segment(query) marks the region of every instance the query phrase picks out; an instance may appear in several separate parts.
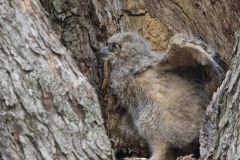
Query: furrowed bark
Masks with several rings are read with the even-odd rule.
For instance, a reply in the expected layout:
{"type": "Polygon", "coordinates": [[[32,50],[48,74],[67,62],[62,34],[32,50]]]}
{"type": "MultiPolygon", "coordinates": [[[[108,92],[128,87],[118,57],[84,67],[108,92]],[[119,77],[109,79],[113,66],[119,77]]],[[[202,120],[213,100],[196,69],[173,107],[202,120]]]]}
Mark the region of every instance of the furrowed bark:
{"type": "Polygon", "coordinates": [[[111,146],[105,130],[97,95],[85,77],[81,74],[71,56],[71,52],[66,49],[60,42],[51,28],[43,10],[38,0],[13,1],[5,0],[0,0],[0,75],[1,79],[0,84],[0,135],[1,139],[0,146],[0,159],[26,159],[30,160],[39,159],[95,159],[110,159],[111,155],[111,146]]]}
{"type": "Polygon", "coordinates": [[[154,49],[158,51],[164,51],[169,40],[174,34],[185,32],[198,36],[211,46],[218,50],[223,60],[231,67],[227,77],[210,105],[208,112],[213,107],[214,114],[207,114],[204,120],[212,119],[206,123],[211,127],[201,129],[205,132],[201,137],[203,155],[210,153],[215,159],[227,157],[232,158],[238,158],[238,143],[234,137],[238,137],[237,108],[238,96],[238,52],[232,52],[235,31],[240,28],[240,5],[238,0],[204,0],[200,1],[182,0],[61,0],[40,0],[41,4],[36,0],[0,0],[0,101],[0,125],[1,129],[0,156],[3,159],[109,159],[111,152],[110,142],[105,132],[98,99],[92,86],[96,89],[99,99],[107,131],[118,157],[133,155],[145,157],[150,154],[144,141],[137,136],[125,137],[123,128],[130,122],[124,117],[125,111],[121,108],[109,89],[108,75],[108,63],[103,64],[98,58],[98,49],[106,43],[107,38],[118,32],[125,31],[131,31],[138,32],[149,41],[154,49]],[[228,82],[234,85],[227,93],[228,82]],[[220,109],[216,104],[221,101],[220,109]],[[225,122],[220,120],[219,116],[224,118],[225,122]],[[226,142],[233,145],[222,145],[226,142]],[[212,133],[205,133],[206,129],[212,133]],[[42,9],[41,5],[45,8],[46,12],[42,9]]]}
{"type": "Polygon", "coordinates": [[[212,102],[208,107],[201,131],[201,136],[200,140],[201,144],[201,155],[202,159],[206,160],[210,159],[215,160],[235,160],[240,158],[240,148],[239,146],[240,142],[239,140],[240,134],[239,130],[240,126],[240,120],[239,115],[240,111],[239,104],[239,100],[240,96],[239,93],[240,85],[239,87],[240,67],[240,34],[238,31],[236,34],[234,50],[233,51],[233,57],[231,61],[230,68],[226,76],[226,77],[218,91],[215,95],[212,102]]]}

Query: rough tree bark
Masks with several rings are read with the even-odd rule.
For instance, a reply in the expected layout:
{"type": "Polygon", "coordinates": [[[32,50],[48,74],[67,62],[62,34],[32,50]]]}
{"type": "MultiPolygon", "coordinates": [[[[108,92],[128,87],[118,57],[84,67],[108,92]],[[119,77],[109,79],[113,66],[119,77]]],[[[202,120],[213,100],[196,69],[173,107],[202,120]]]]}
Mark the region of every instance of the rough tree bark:
{"type": "MultiPolygon", "coordinates": [[[[1,130],[0,157],[4,159],[110,159],[111,150],[109,141],[104,128],[98,101],[94,91],[88,82],[97,89],[108,135],[112,140],[112,147],[117,150],[124,148],[132,148],[125,151],[128,155],[133,154],[143,157],[150,155],[144,142],[137,137],[123,137],[121,127],[128,123],[123,117],[124,111],[118,109],[117,104],[108,87],[108,63],[102,64],[97,57],[97,53],[100,47],[106,43],[106,39],[113,34],[122,31],[133,31],[138,32],[149,40],[155,50],[160,51],[165,49],[172,35],[182,32],[187,32],[199,37],[218,50],[221,56],[227,64],[231,62],[234,34],[240,27],[240,2],[236,0],[199,0],[195,1],[187,0],[64,0],[40,0],[41,4],[36,0],[0,0],[0,42],[1,46],[0,55],[0,120],[1,130]],[[79,70],[89,79],[87,81],[79,70]],[[46,9],[46,13],[42,10],[41,5],[46,9]],[[77,66],[70,56],[76,60],[77,66]]],[[[202,134],[202,150],[207,154],[215,147],[214,157],[222,157],[224,152],[230,155],[237,155],[234,145],[229,150],[221,147],[225,140],[218,137],[225,134],[224,128],[216,135],[216,148],[211,142],[211,138],[205,147],[204,139],[208,138],[209,133],[202,134]]],[[[239,78],[233,78],[233,92],[237,94],[238,88],[237,83],[239,78]]],[[[224,109],[219,111],[223,115],[229,109],[224,109]]],[[[222,103],[225,107],[230,106],[230,102],[222,103]]],[[[235,59],[232,63],[239,66],[235,59]]],[[[206,117],[207,124],[211,123],[206,117]]],[[[222,124],[219,128],[227,126],[222,124]]],[[[238,112],[232,114],[237,116],[238,112]]],[[[214,132],[218,132],[216,127],[214,132]]],[[[236,131],[230,128],[231,131],[236,131]]]]}
{"type": "Polygon", "coordinates": [[[222,84],[218,90],[214,95],[211,103],[208,107],[203,123],[200,140],[201,144],[200,150],[201,152],[201,158],[204,160],[212,159],[213,160],[235,160],[240,159],[240,139],[239,141],[240,133],[240,119],[239,115],[240,111],[240,104],[239,100],[240,96],[239,94],[240,90],[240,57],[240,34],[238,31],[236,34],[235,44],[233,52],[233,57],[230,65],[230,69],[226,75],[225,79],[222,84]]]}
{"type": "Polygon", "coordinates": [[[0,159],[7,160],[24,159],[28,160],[43,159],[47,160],[56,159],[76,159],[80,160],[87,159],[111,159],[111,147],[109,139],[106,134],[97,95],[85,77],[81,74],[71,56],[71,52],[64,47],[56,37],[50,26],[41,6],[39,1],[23,0],[1,0],[0,4],[0,104],[0,159]]]}

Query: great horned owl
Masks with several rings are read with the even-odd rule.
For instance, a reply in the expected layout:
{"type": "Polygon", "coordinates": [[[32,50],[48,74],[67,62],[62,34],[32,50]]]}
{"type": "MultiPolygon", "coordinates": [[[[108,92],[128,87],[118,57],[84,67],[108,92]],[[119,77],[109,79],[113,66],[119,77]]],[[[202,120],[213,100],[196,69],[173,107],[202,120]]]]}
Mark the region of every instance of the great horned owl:
{"type": "Polygon", "coordinates": [[[124,32],[115,35],[108,39],[108,46],[102,48],[100,54],[104,60],[110,60],[111,68],[111,89],[121,103],[127,110],[131,118],[135,128],[138,132],[140,136],[147,140],[152,152],[151,160],[170,160],[170,148],[175,147],[182,148],[195,141],[199,135],[200,124],[205,110],[210,101],[210,96],[204,89],[204,78],[201,66],[210,66],[219,76],[223,76],[223,70],[214,59],[216,55],[215,51],[203,42],[193,37],[189,37],[179,34],[172,38],[167,49],[164,53],[157,53],[151,50],[150,46],[145,39],[136,33],[128,32],[124,32]]]}

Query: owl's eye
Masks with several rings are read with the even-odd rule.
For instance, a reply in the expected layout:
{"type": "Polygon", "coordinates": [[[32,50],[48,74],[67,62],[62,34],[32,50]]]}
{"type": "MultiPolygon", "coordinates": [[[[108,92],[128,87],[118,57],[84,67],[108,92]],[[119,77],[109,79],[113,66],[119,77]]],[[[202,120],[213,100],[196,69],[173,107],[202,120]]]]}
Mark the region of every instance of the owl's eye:
{"type": "Polygon", "coordinates": [[[108,44],[109,50],[113,52],[121,49],[121,45],[117,43],[110,43],[108,44]]]}

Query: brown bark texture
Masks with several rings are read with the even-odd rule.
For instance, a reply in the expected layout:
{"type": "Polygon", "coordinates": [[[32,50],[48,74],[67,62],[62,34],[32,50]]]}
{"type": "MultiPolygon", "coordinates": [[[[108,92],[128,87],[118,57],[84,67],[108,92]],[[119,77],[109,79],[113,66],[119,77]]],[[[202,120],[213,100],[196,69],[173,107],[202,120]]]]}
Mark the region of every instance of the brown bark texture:
{"type": "Polygon", "coordinates": [[[100,107],[97,96],[85,76],[82,75],[77,66],[71,57],[71,52],[66,49],[60,42],[51,28],[43,9],[39,1],[21,0],[1,0],[0,5],[0,106],[0,159],[5,160],[32,160],[43,159],[47,160],[58,159],[80,160],[99,159],[111,159],[111,146],[104,127],[100,107]]]}
{"type": "MultiPolygon", "coordinates": [[[[235,32],[240,28],[240,2],[236,0],[118,0],[6,0],[0,0],[0,80],[0,116],[0,134],[1,138],[0,145],[0,158],[6,159],[110,159],[111,153],[110,137],[113,149],[120,158],[123,154],[145,157],[149,156],[146,143],[133,132],[132,136],[126,137],[124,133],[124,127],[128,126],[129,120],[124,117],[125,111],[121,108],[109,89],[108,73],[109,67],[107,63],[102,63],[98,58],[98,51],[106,42],[107,38],[116,33],[123,31],[133,31],[139,33],[148,40],[156,51],[162,51],[166,49],[169,40],[175,33],[186,33],[198,36],[218,51],[224,61],[228,64],[236,64],[235,69],[238,65],[237,58],[231,61],[232,53],[237,57],[236,52],[232,52],[235,32]],[[94,90],[91,86],[97,90],[97,96],[94,90]],[[104,124],[107,130],[105,133],[104,124]],[[101,114],[102,109],[103,119],[101,114]]],[[[213,123],[206,118],[203,125],[211,123],[210,129],[203,126],[201,140],[201,156],[212,155],[213,149],[217,149],[214,158],[224,157],[223,153],[235,155],[237,141],[232,147],[221,148],[225,141],[229,142],[232,136],[228,139],[221,139],[220,136],[225,134],[224,130],[217,130],[218,119],[213,123]],[[213,142],[219,142],[219,148],[214,146],[213,142]]],[[[231,75],[233,85],[231,93],[237,94],[238,78],[233,78],[238,73],[237,68],[231,75]]],[[[225,96],[217,95],[207,110],[211,110],[211,105],[225,96]]],[[[224,118],[225,109],[220,109],[221,114],[224,118]]],[[[230,110],[233,115],[238,116],[237,112],[230,110]]],[[[237,135],[236,131],[229,135],[237,135]]],[[[231,104],[226,102],[225,107],[231,104]]],[[[218,118],[218,113],[213,118],[218,118]]]]}
{"type": "Polygon", "coordinates": [[[240,62],[240,34],[238,31],[236,34],[234,49],[233,52],[233,57],[231,61],[230,68],[226,75],[225,79],[222,84],[214,95],[211,103],[208,107],[203,123],[201,133],[200,141],[201,145],[200,149],[201,153],[201,158],[204,160],[235,160],[240,159],[240,139],[239,141],[240,133],[240,121],[239,112],[240,114],[239,101],[240,96],[239,94],[240,86],[239,80],[240,74],[240,70],[239,66],[240,62]]]}

